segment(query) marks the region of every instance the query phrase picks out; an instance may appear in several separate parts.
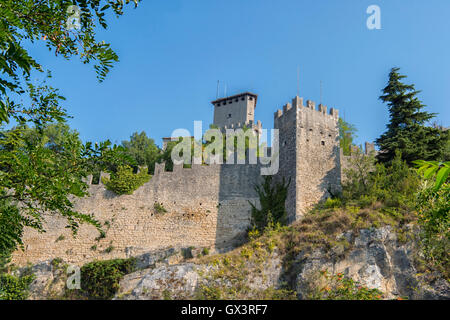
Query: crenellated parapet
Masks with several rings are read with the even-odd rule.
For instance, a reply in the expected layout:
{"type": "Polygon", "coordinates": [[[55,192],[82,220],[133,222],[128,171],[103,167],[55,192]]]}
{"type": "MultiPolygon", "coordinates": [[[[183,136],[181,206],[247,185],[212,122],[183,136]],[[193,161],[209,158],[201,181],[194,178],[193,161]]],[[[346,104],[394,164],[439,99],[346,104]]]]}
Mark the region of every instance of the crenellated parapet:
{"type": "Polygon", "coordinates": [[[338,123],[339,115],[338,110],[321,104],[317,105],[314,101],[308,100],[304,103],[304,99],[297,96],[291,102],[284,105],[282,109],[277,110],[274,115],[274,127],[279,130],[279,141],[280,149],[279,158],[280,168],[277,176],[279,181],[283,178],[291,181],[288,190],[288,195],[286,201],[286,208],[290,222],[296,221],[308,211],[313,205],[339,191],[340,187],[340,163],[338,134],[339,136],[338,123]]]}
{"type": "Polygon", "coordinates": [[[329,113],[327,106],[320,104],[316,107],[316,103],[311,100],[307,100],[305,105],[303,105],[303,99],[297,96],[292,100],[292,104],[288,103],[283,106],[282,110],[278,109],[274,114],[274,120],[278,119],[289,114],[291,114],[290,110],[295,110],[298,112],[306,111],[307,110],[311,110],[320,114],[327,118],[331,118],[337,121],[339,117],[338,109],[330,108],[329,113]]]}
{"type": "MultiPolygon", "coordinates": [[[[228,155],[227,159],[235,164],[175,164],[172,171],[166,171],[166,163],[156,163],[154,173],[150,180],[129,195],[118,195],[104,187],[102,180],[109,177],[109,173],[101,172],[99,181],[93,185],[91,174],[82,180],[90,185],[89,196],[75,200],[75,210],[87,214],[94,214],[95,218],[109,227],[104,239],[98,239],[98,232],[95,227],[81,226],[80,237],[76,239],[65,233],[65,240],[61,240],[61,231],[67,223],[64,219],[60,221],[50,213],[46,233],[40,234],[27,229],[23,238],[28,251],[16,253],[13,261],[23,266],[29,261],[41,261],[58,256],[69,262],[78,263],[98,259],[129,258],[129,252],[144,252],[165,247],[214,247],[219,250],[230,248],[246,236],[251,223],[252,203],[259,207],[259,196],[254,187],[263,181],[262,168],[266,167],[259,158],[254,165],[248,152],[244,157],[238,154],[228,155]],[[111,253],[105,250],[113,245],[115,249],[111,253]],[[92,250],[94,244],[100,250],[92,250]]],[[[279,140],[274,139],[266,154],[277,158],[275,169],[274,181],[289,181],[286,208],[289,222],[297,221],[311,208],[319,202],[338,193],[341,185],[341,161],[346,161],[340,154],[337,123],[339,116],[338,110],[297,96],[274,113],[274,128],[278,130],[279,140]]],[[[258,134],[262,133],[262,124],[254,118],[257,95],[247,92],[214,101],[214,124],[224,132],[228,129],[252,128],[258,134]]],[[[375,148],[373,144],[365,143],[366,154],[375,148]]],[[[163,138],[163,146],[167,144],[173,138],[163,138]]]]}

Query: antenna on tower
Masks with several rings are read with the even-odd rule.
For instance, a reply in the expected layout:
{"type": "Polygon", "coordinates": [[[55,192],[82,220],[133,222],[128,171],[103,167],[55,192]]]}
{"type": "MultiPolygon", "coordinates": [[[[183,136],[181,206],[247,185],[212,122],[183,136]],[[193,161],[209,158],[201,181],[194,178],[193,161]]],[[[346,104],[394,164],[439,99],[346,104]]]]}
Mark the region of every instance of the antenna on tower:
{"type": "Polygon", "coordinates": [[[217,100],[219,96],[219,90],[220,80],[218,80],[217,83],[216,98],[217,100]]]}
{"type": "Polygon", "coordinates": [[[322,102],[323,94],[323,83],[321,79],[320,81],[320,104],[322,104],[323,100],[322,102]]]}
{"type": "Polygon", "coordinates": [[[300,68],[298,65],[297,70],[297,96],[300,96],[300,68]]]}

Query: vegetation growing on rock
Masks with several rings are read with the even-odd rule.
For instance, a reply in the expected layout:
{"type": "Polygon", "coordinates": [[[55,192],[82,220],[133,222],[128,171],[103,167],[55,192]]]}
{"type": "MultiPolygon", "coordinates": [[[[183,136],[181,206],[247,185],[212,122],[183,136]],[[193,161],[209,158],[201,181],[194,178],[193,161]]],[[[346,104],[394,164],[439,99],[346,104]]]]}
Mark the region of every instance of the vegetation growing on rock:
{"type": "Polygon", "coordinates": [[[133,173],[133,169],[129,166],[119,166],[116,172],[113,172],[110,179],[104,177],[101,181],[105,184],[106,188],[114,192],[119,195],[126,194],[131,194],[141,186],[145,183],[149,181],[151,177],[147,172],[147,170],[144,170],[136,174],[133,173]]]}
{"type": "Polygon", "coordinates": [[[67,291],[68,297],[74,298],[102,300],[111,299],[115,294],[119,288],[119,283],[123,276],[134,271],[136,266],[136,260],[132,258],[130,259],[118,259],[102,261],[95,261],[84,265],[81,269],[81,290],[67,291]]]}

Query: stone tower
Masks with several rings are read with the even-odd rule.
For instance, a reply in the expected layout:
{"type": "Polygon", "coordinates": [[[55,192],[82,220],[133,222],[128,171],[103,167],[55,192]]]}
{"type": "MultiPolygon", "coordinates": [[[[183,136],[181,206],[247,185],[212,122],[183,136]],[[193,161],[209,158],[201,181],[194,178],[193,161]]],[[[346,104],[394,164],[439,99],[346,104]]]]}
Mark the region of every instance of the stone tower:
{"type": "Polygon", "coordinates": [[[261,132],[261,123],[259,120],[255,125],[254,118],[258,95],[248,92],[247,92],[223,98],[211,102],[214,106],[214,118],[213,123],[220,128],[227,128],[231,129],[242,128],[244,125],[253,129],[259,133],[261,132]]]}
{"type": "Polygon", "coordinates": [[[289,222],[293,222],[305,214],[313,205],[339,191],[341,180],[338,120],[338,110],[331,108],[328,114],[326,106],[319,105],[317,110],[314,102],[308,100],[305,107],[302,98],[297,97],[283,107],[283,111],[277,110],[274,116],[274,128],[279,130],[279,146],[280,150],[279,163],[279,170],[275,181],[280,181],[283,177],[290,182],[286,204],[289,222]]]}

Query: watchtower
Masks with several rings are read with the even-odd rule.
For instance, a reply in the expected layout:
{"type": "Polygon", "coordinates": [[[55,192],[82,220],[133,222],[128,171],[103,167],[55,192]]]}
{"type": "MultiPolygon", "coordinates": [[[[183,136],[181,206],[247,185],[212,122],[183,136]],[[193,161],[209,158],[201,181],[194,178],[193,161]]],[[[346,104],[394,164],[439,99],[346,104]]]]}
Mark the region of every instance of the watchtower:
{"type": "Polygon", "coordinates": [[[289,223],[295,221],[306,213],[317,202],[332,196],[340,191],[341,182],[338,121],[338,110],[331,108],[327,113],[327,107],[320,104],[317,108],[314,102],[309,100],[303,106],[303,99],[297,96],[289,103],[283,106],[283,111],[278,109],[274,116],[274,127],[279,130],[279,171],[275,179],[279,181],[284,177],[286,181],[290,180],[286,205],[289,223]]]}
{"type": "Polygon", "coordinates": [[[256,126],[254,122],[255,116],[255,111],[258,95],[249,92],[245,92],[240,94],[218,99],[211,102],[214,106],[214,119],[212,123],[222,129],[241,128],[245,126],[252,128],[259,133],[261,132],[261,122],[257,121],[256,126]]]}

